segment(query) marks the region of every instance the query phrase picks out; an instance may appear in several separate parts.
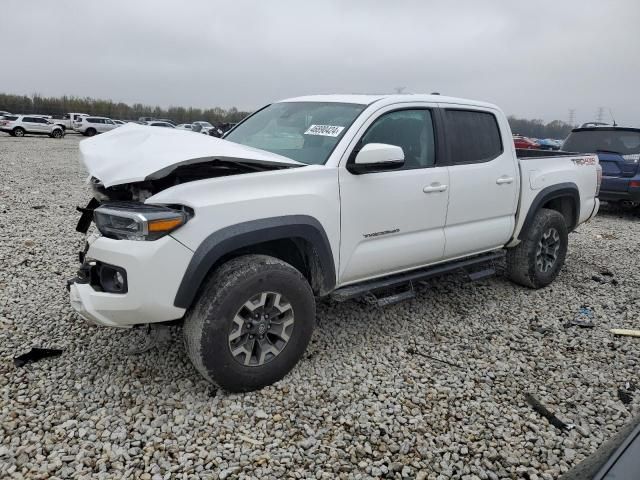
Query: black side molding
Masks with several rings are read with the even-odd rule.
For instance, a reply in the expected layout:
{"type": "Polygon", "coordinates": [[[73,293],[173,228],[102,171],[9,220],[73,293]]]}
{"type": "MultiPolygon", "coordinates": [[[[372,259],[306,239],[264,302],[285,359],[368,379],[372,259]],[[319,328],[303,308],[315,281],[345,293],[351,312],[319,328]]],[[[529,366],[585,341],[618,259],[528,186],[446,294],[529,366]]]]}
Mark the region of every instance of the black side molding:
{"type": "Polygon", "coordinates": [[[206,276],[217,261],[225,255],[238,249],[264,242],[285,239],[303,239],[312,245],[322,268],[322,276],[323,290],[330,291],[335,287],[336,277],[334,259],[329,241],[323,227],[315,218],[304,215],[292,215],[288,216],[275,217],[245,222],[224,228],[215,232],[207,237],[196,250],[187,268],[175,298],[174,305],[179,308],[189,308],[206,276]]]}
{"type": "Polygon", "coordinates": [[[553,199],[569,196],[573,199],[575,208],[573,212],[574,216],[572,224],[567,225],[570,232],[578,223],[580,211],[580,197],[578,188],[573,182],[565,182],[547,187],[541,190],[534,199],[525,218],[523,225],[517,237],[521,239],[524,232],[526,232],[532,222],[535,215],[542,205],[553,199]]]}

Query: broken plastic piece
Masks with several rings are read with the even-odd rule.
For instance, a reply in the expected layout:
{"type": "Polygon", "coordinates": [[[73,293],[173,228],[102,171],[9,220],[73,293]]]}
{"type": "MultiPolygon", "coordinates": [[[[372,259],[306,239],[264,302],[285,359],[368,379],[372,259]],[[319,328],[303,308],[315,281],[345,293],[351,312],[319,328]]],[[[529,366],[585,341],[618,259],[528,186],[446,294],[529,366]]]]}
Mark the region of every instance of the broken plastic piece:
{"type": "Polygon", "coordinates": [[[615,335],[627,336],[640,337],[640,330],[626,329],[611,329],[610,332],[611,333],[615,335]]]}
{"type": "Polygon", "coordinates": [[[100,202],[92,197],[85,208],[77,207],[76,208],[77,211],[81,212],[81,216],[76,227],[76,231],[81,233],[86,234],[90,226],[93,219],[93,210],[99,206],[100,202]]]}
{"type": "Polygon", "coordinates": [[[618,387],[617,393],[618,397],[623,404],[627,405],[631,403],[633,399],[633,398],[631,394],[628,390],[618,387]]]}
{"type": "Polygon", "coordinates": [[[32,349],[25,353],[14,358],[14,363],[16,367],[22,367],[28,363],[37,361],[44,358],[58,356],[62,354],[64,350],[58,349],[53,349],[33,347],[32,349]]]}
{"type": "Polygon", "coordinates": [[[574,429],[575,425],[566,423],[559,419],[554,413],[549,410],[542,404],[531,394],[527,393],[525,397],[526,402],[537,412],[542,416],[546,418],[554,426],[562,430],[569,430],[574,429]]]}

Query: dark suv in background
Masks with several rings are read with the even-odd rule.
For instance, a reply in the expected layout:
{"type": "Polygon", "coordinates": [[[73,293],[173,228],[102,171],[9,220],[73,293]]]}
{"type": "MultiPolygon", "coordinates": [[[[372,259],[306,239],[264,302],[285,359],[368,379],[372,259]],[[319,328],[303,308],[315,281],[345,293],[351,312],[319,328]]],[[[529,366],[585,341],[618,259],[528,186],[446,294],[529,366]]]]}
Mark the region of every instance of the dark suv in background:
{"type": "Polygon", "coordinates": [[[562,148],[566,151],[586,153],[596,153],[599,158],[603,174],[599,198],[611,202],[625,201],[640,205],[640,128],[635,128],[612,126],[587,126],[573,129],[565,141],[562,148]]]}

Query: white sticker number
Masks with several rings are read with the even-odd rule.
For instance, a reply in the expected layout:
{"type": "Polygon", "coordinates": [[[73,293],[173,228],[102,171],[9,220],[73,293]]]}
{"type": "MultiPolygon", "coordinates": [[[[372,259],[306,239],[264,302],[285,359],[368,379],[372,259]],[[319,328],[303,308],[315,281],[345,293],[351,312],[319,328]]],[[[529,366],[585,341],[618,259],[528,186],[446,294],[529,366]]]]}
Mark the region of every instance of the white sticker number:
{"type": "Polygon", "coordinates": [[[333,137],[337,137],[342,131],[345,127],[341,126],[321,125],[316,125],[314,124],[309,127],[307,131],[304,132],[305,135],[316,135],[333,137]]]}

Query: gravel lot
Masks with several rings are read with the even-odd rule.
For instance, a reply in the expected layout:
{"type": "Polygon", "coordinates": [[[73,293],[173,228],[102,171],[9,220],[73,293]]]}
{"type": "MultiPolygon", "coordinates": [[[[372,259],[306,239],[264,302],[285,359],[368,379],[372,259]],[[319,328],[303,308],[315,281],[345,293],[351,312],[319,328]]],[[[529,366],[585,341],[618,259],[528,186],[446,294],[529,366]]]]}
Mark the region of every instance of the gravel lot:
{"type": "Polygon", "coordinates": [[[509,478],[552,479],[581,461],[639,411],[640,392],[631,392],[631,404],[620,401],[617,390],[638,382],[640,339],[611,336],[610,327],[638,328],[640,299],[640,219],[629,213],[608,210],[570,235],[570,253],[560,278],[550,287],[536,292],[512,285],[500,276],[471,284],[459,275],[428,283],[413,301],[381,309],[355,302],[318,305],[319,325],[305,360],[281,382],[258,392],[234,396],[215,389],[201,379],[184,354],[180,327],[171,328],[172,341],[142,355],[127,355],[127,351],[144,339],[142,330],[119,331],[89,326],[76,316],[68,304],[65,280],[74,275],[83,238],[74,230],[78,215],[73,208],[89,201],[84,172],[77,159],[77,135],[56,141],[47,137],[13,138],[0,133],[0,478],[255,478],[509,478]],[[563,433],[534,412],[523,398],[530,391],[562,419],[578,427],[563,433]],[[64,354],[18,368],[12,358],[33,346],[60,347],[64,354]],[[595,328],[563,327],[584,305],[593,311],[595,328]],[[409,348],[449,363],[406,352],[409,348]]]}

